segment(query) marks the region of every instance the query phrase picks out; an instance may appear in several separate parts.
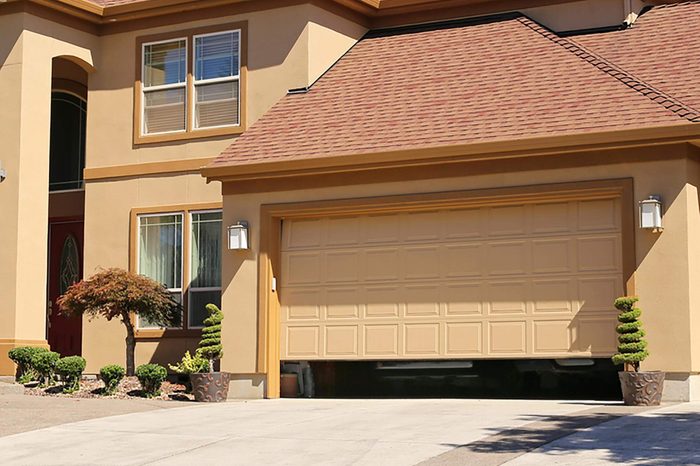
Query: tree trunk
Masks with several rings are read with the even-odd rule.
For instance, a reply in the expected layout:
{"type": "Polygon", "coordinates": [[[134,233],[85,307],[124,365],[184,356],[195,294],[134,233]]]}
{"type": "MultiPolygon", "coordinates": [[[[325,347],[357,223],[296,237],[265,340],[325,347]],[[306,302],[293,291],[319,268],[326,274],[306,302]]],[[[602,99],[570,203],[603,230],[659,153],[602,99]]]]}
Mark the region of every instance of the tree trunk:
{"type": "Polygon", "coordinates": [[[126,344],[126,376],[133,376],[135,373],[135,334],[134,327],[131,321],[129,314],[125,313],[126,314],[122,316],[122,320],[125,326],[127,331],[127,335],[125,340],[126,344]]]}

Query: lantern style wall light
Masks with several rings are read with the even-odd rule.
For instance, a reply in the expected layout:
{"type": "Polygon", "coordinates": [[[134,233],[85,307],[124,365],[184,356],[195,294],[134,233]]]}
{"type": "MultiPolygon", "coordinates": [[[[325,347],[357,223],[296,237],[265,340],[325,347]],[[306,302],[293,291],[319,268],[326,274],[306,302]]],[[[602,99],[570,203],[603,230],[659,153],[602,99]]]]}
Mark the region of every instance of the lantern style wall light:
{"type": "Polygon", "coordinates": [[[228,227],[228,250],[248,250],[250,246],[249,237],[249,231],[248,222],[244,221],[240,221],[235,224],[228,227]]]}
{"type": "Polygon", "coordinates": [[[663,230],[662,219],[662,206],[661,197],[657,195],[652,195],[647,199],[639,202],[639,214],[640,228],[645,229],[649,229],[655,232],[660,232],[663,230]]]}

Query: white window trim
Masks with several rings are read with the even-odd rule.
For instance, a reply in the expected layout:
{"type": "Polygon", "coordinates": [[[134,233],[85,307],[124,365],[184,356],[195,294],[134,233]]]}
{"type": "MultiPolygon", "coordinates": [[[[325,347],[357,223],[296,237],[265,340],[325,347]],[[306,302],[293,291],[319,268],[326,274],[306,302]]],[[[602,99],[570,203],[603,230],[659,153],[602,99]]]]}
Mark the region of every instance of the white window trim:
{"type": "MultiPolygon", "coordinates": [[[[195,326],[190,324],[191,320],[190,319],[191,314],[190,312],[191,292],[212,291],[222,291],[222,287],[196,287],[188,286],[187,297],[188,312],[187,315],[187,328],[192,329],[201,329],[205,326],[195,326]]],[[[191,237],[192,233],[193,215],[197,214],[216,213],[222,213],[222,218],[216,222],[220,222],[223,229],[223,209],[209,209],[205,210],[195,210],[189,212],[189,224],[190,228],[189,235],[190,235],[189,242],[188,254],[192,255],[192,241],[191,237]]],[[[189,266],[190,266],[189,274],[190,284],[193,274],[193,269],[192,271],[193,263],[192,259],[190,256],[189,266]]],[[[222,242],[223,240],[223,230],[222,232],[222,242]]]]}
{"type": "Polygon", "coordinates": [[[188,36],[182,37],[143,43],[141,47],[141,84],[140,113],[141,123],[140,131],[142,137],[158,135],[162,135],[184,133],[187,131],[187,118],[189,102],[188,93],[188,59],[188,55],[187,50],[189,46],[188,36]],[[169,84],[145,87],[145,50],[147,46],[169,43],[185,41],[185,80],[181,83],[169,84]],[[185,97],[184,101],[185,109],[185,125],[184,129],[180,130],[156,132],[146,132],[146,126],[145,109],[146,93],[171,89],[185,88],[185,97]]]}
{"type": "Polygon", "coordinates": [[[193,35],[192,54],[192,96],[186,100],[191,101],[191,109],[190,109],[192,125],[191,132],[223,128],[241,127],[241,84],[240,80],[241,70],[241,52],[242,30],[238,29],[226,30],[209,33],[193,35]],[[229,77],[225,77],[197,80],[196,77],[196,44],[197,38],[219,35],[229,33],[236,33],[238,36],[238,42],[237,59],[238,65],[237,74],[229,77]],[[198,85],[213,84],[227,82],[234,82],[235,80],[238,84],[237,115],[238,124],[230,125],[221,125],[201,127],[197,127],[196,112],[196,89],[198,85]]]}
{"type": "MultiPolygon", "coordinates": [[[[181,249],[182,247],[180,262],[180,288],[167,288],[168,293],[180,293],[180,302],[182,305],[184,296],[183,289],[183,281],[185,247],[185,217],[184,212],[161,212],[163,213],[141,214],[137,215],[136,266],[137,274],[141,274],[140,269],[140,249],[141,219],[149,217],[180,216],[181,220],[181,249]]],[[[140,327],[140,319],[136,315],[136,326],[137,330],[180,330],[185,329],[185,315],[181,315],[181,327],[140,327]]]]}

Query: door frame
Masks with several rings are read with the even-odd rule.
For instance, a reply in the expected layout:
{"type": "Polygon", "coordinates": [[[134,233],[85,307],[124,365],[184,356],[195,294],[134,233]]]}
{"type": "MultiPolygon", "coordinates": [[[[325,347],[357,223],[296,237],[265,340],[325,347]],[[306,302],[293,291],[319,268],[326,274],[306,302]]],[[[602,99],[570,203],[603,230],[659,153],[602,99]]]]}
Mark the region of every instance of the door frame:
{"type": "Polygon", "coordinates": [[[273,290],[273,276],[277,283],[281,283],[281,240],[283,220],[385,213],[414,212],[450,208],[462,208],[535,203],[545,201],[565,201],[621,198],[623,284],[626,295],[634,294],[634,272],[636,268],[635,243],[635,210],[632,178],[612,179],[457,191],[329,200],[261,205],[260,221],[260,248],[258,258],[258,328],[257,373],[266,375],[265,396],[271,398],[279,398],[280,358],[280,305],[279,294],[273,290]]]}
{"type": "MultiPolygon", "coordinates": [[[[48,223],[47,250],[47,263],[46,288],[45,331],[45,338],[48,343],[49,335],[49,323],[48,304],[50,297],[51,274],[50,274],[52,262],[51,251],[51,230],[53,225],[57,225],[79,223],[84,223],[84,216],[68,216],[62,217],[49,218],[48,223]]],[[[83,239],[80,252],[80,261],[81,275],[84,275],[84,237],[83,239]]]]}

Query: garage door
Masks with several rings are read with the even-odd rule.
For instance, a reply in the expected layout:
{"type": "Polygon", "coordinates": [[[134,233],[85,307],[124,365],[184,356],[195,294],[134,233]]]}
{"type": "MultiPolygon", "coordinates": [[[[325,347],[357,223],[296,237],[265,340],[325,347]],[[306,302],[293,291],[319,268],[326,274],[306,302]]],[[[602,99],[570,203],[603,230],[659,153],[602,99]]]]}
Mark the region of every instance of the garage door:
{"type": "Polygon", "coordinates": [[[355,216],[284,220],[282,236],[281,319],[281,359],[286,360],[364,360],[490,358],[533,358],[579,356],[607,356],[615,352],[615,313],[611,302],[623,292],[622,273],[620,199],[597,199],[355,216]]]}

